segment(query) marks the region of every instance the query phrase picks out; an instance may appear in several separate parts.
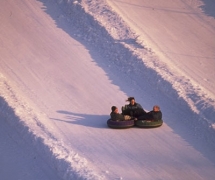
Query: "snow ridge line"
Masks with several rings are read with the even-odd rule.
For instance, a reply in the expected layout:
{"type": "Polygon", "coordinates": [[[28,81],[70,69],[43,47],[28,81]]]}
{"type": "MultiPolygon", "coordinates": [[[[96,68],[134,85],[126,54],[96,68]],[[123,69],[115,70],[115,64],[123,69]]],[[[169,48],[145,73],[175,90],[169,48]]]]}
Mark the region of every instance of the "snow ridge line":
{"type": "Polygon", "coordinates": [[[176,72],[175,67],[173,72],[169,66],[163,62],[161,62],[151,50],[144,48],[144,40],[133,31],[123,20],[118,14],[114,12],[112,8],[108,6],[105,0],[81,0],[77,1],[65,0],[53,0],[62,11],[58,19],[54,18],[59,26],[63,21],[71,24],[71,31],[66,30],[72,37],[89,44],[89,48],[94,47],[108,62],[110,67],[125,74],[126,79],[130,79],[131,83],[134,81],[131,77],[135,77],[137,82],[142,82],[142,79],[147,79],[151,84],[152,88],[158,88],[166,96],[174,101],[175,99],[185,101],[191,110],[198,115],[198,121],[204,121],[203,124],[207,124],[207,128],[215,129],[215,99],[214,95],[188,77],[179,70],[176,72]]]}
{"type": "Polygon", "coordinates": [[[45,116],[40,114],[36,114],[33,109],[29,108],[28,104],[18,97],[12,89],[8,82],[4,77],[0,75],[0,109],[2,116],[6,122],[11,127],[11,131],[15,131],[20,134],[23,139],[29,146],[33,146],[38,153],[47,163],[52,169],[58,173],[59,179],[72,180],[72,179],[83,180],[100,180],[104,178],[96,173],[96,172],[89,168],[89,165],[86,159],[80,156],[76,152],[69,150],[65,144],[60,140],[56,139],[41,122],[41,119],[46,118],[45,116]]]}
{"type": "MultiPolygon", "coordinates": [[[[171,83],[173,88],[177,91],[179,97],[184,99],[192,110],[200,116],[202,120],[207,121],[210,127],[214,128],[215,124],[214,115],[215,117],[215,96],[210,92],[206,89],[198,84],[193,80],[185,75],[180,69],[174,68],[174,71],[175,72],[171,72],[173,65],[169,66],[159,60],[150,50],[141,48],[144,47],[144,41],[141,37],[136,35],[134,31],[130,29],[122,19],[107,4],[105,0],[83,0],[81,3],[87,13],[94,17],[97,21],[101,23],[113,38],[119,41],[121,40],[121,43],[132,52],[134,56],[141,59],[145,66],[154,70],[165,80],[171,83]],[[128,39],[133,40],[133,43],[129,42],[123,41],[123,39],[128,39]],[[177,69],[177,73],[175,70],[177,69]]],[[[155,85],[159,85],[159,80],[155,85]]]]}

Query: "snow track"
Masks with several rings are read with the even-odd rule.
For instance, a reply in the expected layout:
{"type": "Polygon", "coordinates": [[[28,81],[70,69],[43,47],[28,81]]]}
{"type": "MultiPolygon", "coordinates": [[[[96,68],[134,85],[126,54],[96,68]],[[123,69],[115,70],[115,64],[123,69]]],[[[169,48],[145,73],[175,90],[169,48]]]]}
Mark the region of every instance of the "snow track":
{"type": "MultiPolygon", "coordinates": [[[[16,131],[25,142],[35,148],[36,154],[41,157],[59,178],[55,179],[72,179],[89,180],[122,178],[124,174],[119,175],[123,169],[122,164],[128,167],[134,165],[139,168],[137,172],[133,168],[130,176],[139,178],[152,179],[156,177],[151,175],[154,171],[162,172],[164,179],[171,179],[175,174],[174,168],[169,174],[155,163],[156,171],[151,164],[151,159],[146,157],[157,153],[159,148],[163,149],[169,153],[168,155],[161,151],[164,156],[154,162],[163,163],[167,157],[167,169],[175,163],[179,166],[190,163],[189,167],[195,177],[199,177],[198,168],[192,171],[192,161],[199,162],[202,166],[210,162],[210,168],[200,179],[211,176],[214,154],[210,150],[215,148],[215,124],[214,94],[206,90],[187,77],[181,71],[176,69],[172,70],[167,64],[160,62],[157,56],[151,50],[144,47],[144,41],[125,23],[121,17],[117,14],[102,0],[85,0],[81,1],[61,0],[37,0],[42,4],[42,8],[52,19],[56,26],[51,28],[44,32],[38,27],[37,31],[41,31],[41,35],[49,36],[49,31],[55,28],[61,30],[51,35],[45,40],[51,40],[56,33],[60,44],[65,46],[59,48],[66,49],[63,55],[51,61],[52,56],[45,57],[47,51],[53,52],[57,51],[57,47],[38,47],[30,51],[36,54],[34,63],[30,61],[33,56],[29,53],[29,59],[12,59],[10,64],[5,57],[0,66],[3,75],[0,78],[0,108],[4,122],[12,131],[16,131]],[[145,109],[150,109],[157,100],[164,111],[164,129],[151,133],[147,131],[130,131],[129,137],[125,140],[123,132],[114,132],[107,130],[105,123],[101,122],[101,118],[107,118],[109,110],[95,110],[101,103],[89,102],[91,94],[99,97],[95,100],[102,101],[106,97],[103,109],[108,108],[119,99],[124,103],[121,97],[133,95],[144,104],[145,109]],[[86,61],[81,61],[80,65],[75,60],[75,56],[68,60],[66,57],[71,55],[66,47],[69,43],[60,43],[66,41],[66,37],[71,37],[84,45],[98,66],[94,66],[86,61]],[[106,81],[106,77],[97,68],[102,68],[112,82],[110,85],[100,87],[98,74],[89,73],[89,77],[79,70],[86,70],[86,66],[93,67],[102,77],[106,81]],[[114,172],[112,165],[106,164],[106,159],[115,162],[115,157],[111,155],[118,152],[122,157],[119,172],[114,172]],[[141,141],[147,142],[146,145],[135,144],[135,154],[130,151],[128,142],[132,143],[138,135],[141,141]],[[178,133],[181,137],[174,135],[179,145],[172,146],[175,139],[166,140],[168,134],[173,134],[169,127],[174,128],[174,133],[178,133]],[[86,148],[85,154],[78,154],[78,146],[86,148]],[[89,140],[85,137],[78,139],[82,130],[87,132],[82,135],[89,136],[89,140]],[[186,152],[173,152],[181,148],[191,150],[186,152]],[[190,152],[195,152],[189,161],[185,160],[190,152]],[[100,163],[102,170],[98,171],[94,163],[100,163]],[[92,122],[78,121],[78,116],[84,120],[92,119],[92,122]],[[102,140],[97,136],[102,133],[107,140],[102,140]],[[59,74],[59,80],[56,74],[58,70],[67,72],[59,74]],[[139,160],[138,155],[145,158],[145,162],[139,160]],[[45,53],[41,55],[36,53],[38,49],[45,53]],[[61,36],[62,29],[68,36],[61,36]],[[153,145],[149,139],[149,137],[156,141],[153,145]],[[120,152],[120,147],[125,147],[124,152],[120,152]],[[125,164],[126,160],[131,160],[131,164],[125,164]],[[144,163],[146,173],[141,170],[144,163]],[[97,140],[103,147],[97,147],[97,140]],[[21,74],[23,69],[30,72],[21,74]],[[108,94],[116,95],[109,99],[108,94]],[[164,143],[158,148],[161,139],[164,143]],[[21,79],[27,75],[32,78],[21,79]],[[81,155],[91,158],[89,161],[81,155]],[[74,144],[69,144],[74,137],[74,144]],[[88,126],[94,122],[96,126],[88,126]],[[100,161],[94,157],[102,157],[100,161]],[[72,101],[76,102],[77,106],[73,105],[72,101]],[[65,123],[74,125],[68,127],[65,123]],[[65,136],[64,141],[59,137],[65,136]],[[47,90],[50,86],[53,91],[47,90]],[[188,147],[187,142],[193,145],[188,147]],[[170,106],[178,107],[176,110],[170,106]],[[71,98],[70,93],[75,93],[71,98]],[[88,102],[87,107],[82,107],[88,102]],[[181,117],[175,117],[176,113],[181,117]],[[84,93],[89,90],[88,95],[84,93]],[[82,102],[78,105],[80,98],[82,102]],[[8,78],[3,77],[4,73],[8,78]],[[14,68],[9,66],[14,64],[14,68]],[[18,66],[22,70],[16,69],[18,66]],[[182,161],[179,156],[183,156],[182,161]],[[43,69],[48,68],[47,72],[43,69]],[[57,121],[56,125],[51,126],[57,121]],[[175,113],[171,114],[173,109],[175,113]],[[72,145],[77,147],[73,149],[72,145]]],[[[32,12],[37,13],[33,5],[28,5],[33,9],[32,12]]],[[[185,174],[181,179],[191,176],[185,174]]]]}

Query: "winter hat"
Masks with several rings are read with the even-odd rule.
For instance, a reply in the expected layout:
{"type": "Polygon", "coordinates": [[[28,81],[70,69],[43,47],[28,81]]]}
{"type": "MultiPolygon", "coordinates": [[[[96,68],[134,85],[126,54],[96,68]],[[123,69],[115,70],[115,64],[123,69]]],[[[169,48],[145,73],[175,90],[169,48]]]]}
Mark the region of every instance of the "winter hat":
{"type": "Polygon", "coordinates": [[[117,108],[116,106],[112,106],[111,109],[113,113],[117,108]]]}

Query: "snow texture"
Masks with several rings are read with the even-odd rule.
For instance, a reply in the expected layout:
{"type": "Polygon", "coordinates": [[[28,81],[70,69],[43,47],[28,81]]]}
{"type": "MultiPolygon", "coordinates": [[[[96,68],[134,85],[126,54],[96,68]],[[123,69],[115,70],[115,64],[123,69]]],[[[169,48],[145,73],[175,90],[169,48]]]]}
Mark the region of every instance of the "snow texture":
{"type": "Polygon", "coordinates": [[[18,2],[11,0],[0,1],[0,15],[1,19],[0,36],[0,51],[1,55],[0,72],[0,81],[1,141],[0,150],[1,154],[0,175],[1,179],[57,179],[78,179],[82,180],[111,179],[166,179],[186,179],[211,180],[215,178],[215,117],[215,96],[214,92],[215,82],[215,43],[213,38],[215,34],[215,3],[211,0],[174,1],[168,0],[164,2],[145,0],[136,0],[131,2],[127,0],[118,1],[112,0],[25,0],[18,2]],[[125,104],[125,99],[129,96],[133,96],[146,110],[150,110],[154,104],[159,104],[163,113],[164,124],[160,128],[150,129],[131,128],[124,130],[109,129],[106,124],[112,105],[121,106],[125,104]]]}

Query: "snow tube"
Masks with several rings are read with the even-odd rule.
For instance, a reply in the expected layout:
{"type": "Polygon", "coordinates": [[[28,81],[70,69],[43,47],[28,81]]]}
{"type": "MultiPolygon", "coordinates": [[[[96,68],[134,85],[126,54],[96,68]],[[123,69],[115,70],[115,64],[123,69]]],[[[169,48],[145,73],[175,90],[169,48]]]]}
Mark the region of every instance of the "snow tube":
{"type": "Polygon", "coordinates": [[[108,127],[118,129],[129,128],[133,126],[134,126],[134,120],[119,121],[116,121],[109,119],[108,118],[107,123],[108,127]]]}
{"type": "Polygon", "coordinates": [[[135,122],[135,126],[143,128],[152,128],[159,127],[163,124],[163,120],[155,120],[157,121],[153,120],[138,120],[136,121],[135,122]]]}

